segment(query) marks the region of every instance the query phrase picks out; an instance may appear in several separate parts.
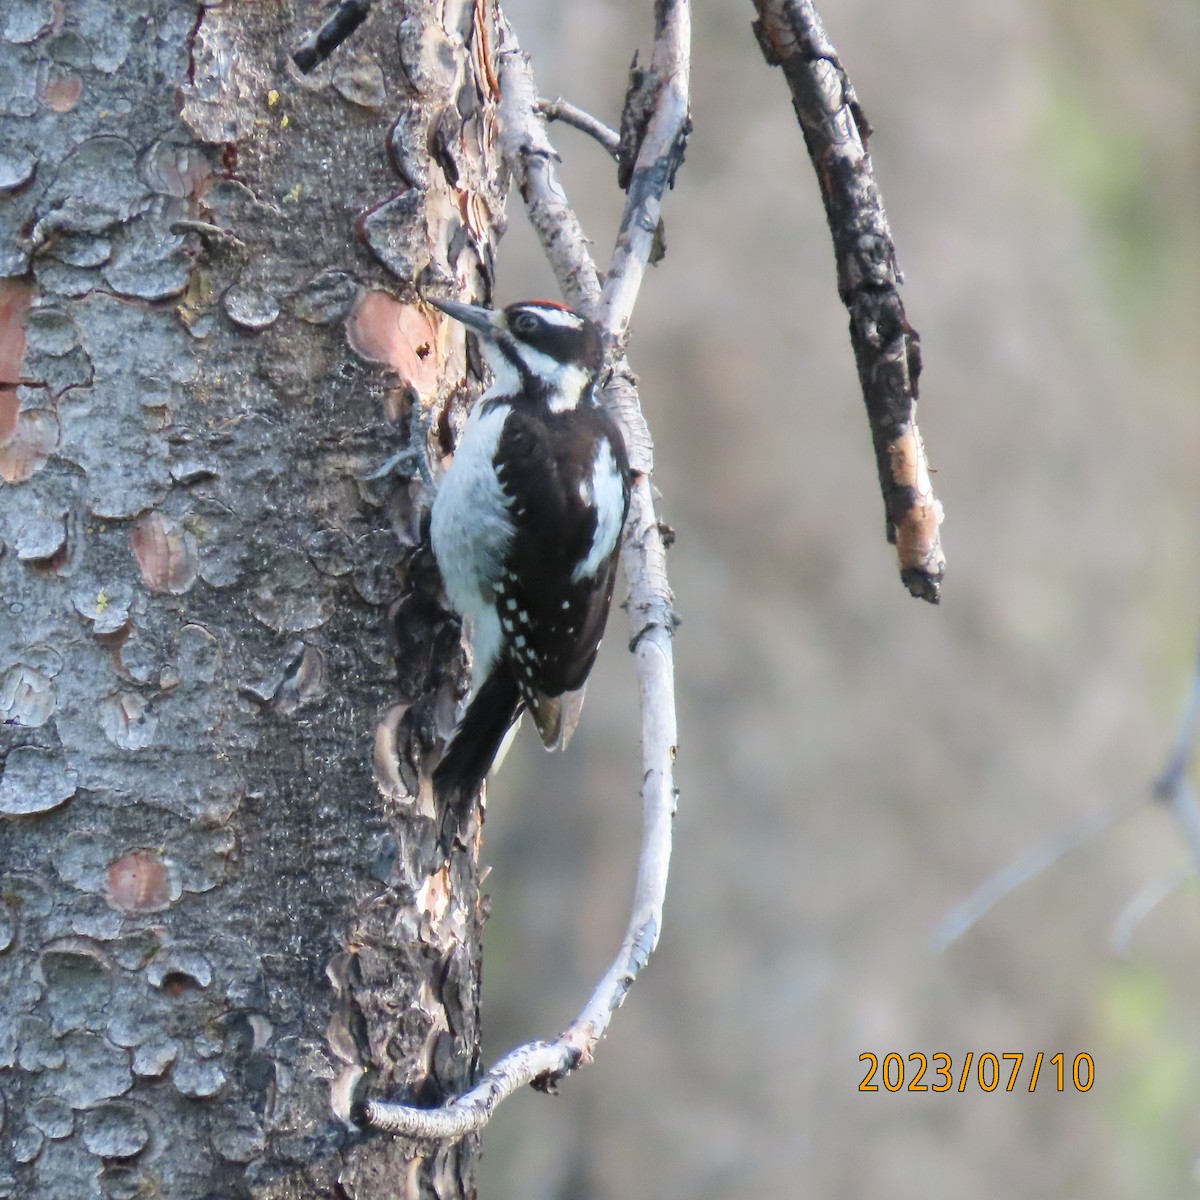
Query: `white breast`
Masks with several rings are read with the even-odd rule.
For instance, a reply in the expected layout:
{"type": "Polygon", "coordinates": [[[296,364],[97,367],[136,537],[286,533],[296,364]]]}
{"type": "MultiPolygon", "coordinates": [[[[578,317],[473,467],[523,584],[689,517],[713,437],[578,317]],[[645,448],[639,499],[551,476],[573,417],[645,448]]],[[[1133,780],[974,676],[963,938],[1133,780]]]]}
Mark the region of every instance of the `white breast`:
{"type": "Polygon", "coordinates": [[[494,606],[494,594],[511,542],[510,502],[497,478],[494,462],[497,446],[510,409],[506,404],[486,405],[481,401],[471,413],[452,464],[437,492],[431,514],[431,540],[451,605],[473,623],[474,685],[479,685],[495,658],[500,645],[500,629],[494,606]]]}

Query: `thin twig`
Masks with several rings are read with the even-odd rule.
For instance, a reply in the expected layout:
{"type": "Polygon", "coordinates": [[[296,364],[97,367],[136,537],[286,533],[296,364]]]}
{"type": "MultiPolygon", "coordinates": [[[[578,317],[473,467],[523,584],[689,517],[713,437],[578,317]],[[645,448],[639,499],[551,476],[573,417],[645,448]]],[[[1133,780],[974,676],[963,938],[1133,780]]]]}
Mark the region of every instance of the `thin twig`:
{"type": "MultiPolygon", "coordinates": [[[[1195,741],[1200,725],[1200,658],[1198,654],[1189,695],[1167,763],[1148,789],[1130,803],[1085,817],[1070,829],[1057,834],[990,878],[945,916],[933,938],[937,950],[945,950],[1005,897],[1079,847],[1096,838],[1122,820],[1144,809],[1148,803],[1156,801],[1169,804],[1180,823],[1192,858],[1191,872],[1200,871],[1200,806],[1189,776],[1195,753],[1195,741]]],[[[1114,931],[1114,941],[1125,935],[1158,900],[1148,901],[1146,896],[1161,896],[1155,885],[1148,885],[1123,911],[1117,922],[1120,933],[1114,931]]]]}
{"type": "Polygon", "coordinates": [[[1150,880],[1127,902],[1114,921],[1110,940],[1114,952],[1123,957],[1127,957],[1131,949],[1133,936],[1138,926],[1176,890],[1196,874],[1196,864],[1189,860],[1178,867],[1167,876],[1150,880]]]}
{"type": "Polygon", "coordinates": [[[943,951],[959,939],[1000,901],[1077,849],[1093,840],[1126,818],[1145,809],[1147,796],[1141,792],[1132,803],[1088,815],[1069,828],[1053,835],[989,878],[944,917],[933,937],[934,950],[943,951]]]}
{"type": "Polygon", "coordinates": [[[292,53],[293,62],[302,73],[308,74],[328,58],[366,19],[370,12],[372,0],[341,0],[336,9],[318,30],[307,35],[292,53]]]}
{"type": "Polygon", "coordinates": [[[782,68],[819,184],[835,249],[840,297],[850,313],[850,333],[873,439],[885,509],[887,537],[897,548],[901,578],[912,595],[936,604],[946,569],[938,531],[943,511],[933,492],[924,448],[915,417],[921,363],[918,336],[907,320],[899,291],[901,279],[893,239],[866,148],[871,130],[851,84],[810,0],[753,0],[759,17],[753,26],[767,63],[782,68]]]}
{"type": "Polygon", "coordinates": [[[618,133],[590,114],[559,97],[553,101],[541,99],[537,103],[537,112],[548,122],[561,121],[590,136],[602,146],[615,161],[618,157],[620,138],[618,133]]]}
{"type": "MultiPolygon", "coordinates": [[[[674,767],[677,737],[671,639],[677,623],[665,570],[665,549],[650,490],[651,445],[630,369],[621,350],[605,390],[605,401],[626,426],[635,476],[630,512],[622,537],[622,561],[629,589],[627,604],[642,714],[643,782],[643,832],[632,911],[620,951],[578,1016],[558,1039],[523,1044],[505,1056],[468,1092],[435,1110],[370,1100],[363,1111],[368,1125],[415,1138],[454,1139],[483,1128],[497,1104],[525,1083],[548,1087],[590,1060],[610,1021],[657,944],[662,922],[675,808],[674,767]]],[[[641,233],[656,228],[662,193],[674,171],[661,170],[662,162],[677,163],[686,134],[690,16],[687,0],[658,0],[654,60],[662,63],[659,111],[651,118],[637,161],[617,245],[603,291],[584,236],[557,178],[554,153],[538,111],[530,68],[508,27],[500,51],[502,150],[566,298],[601,324],[613,345],[620,347],[652,241],[641,233]]]]}
{"type": "Polygon", "coordinates": [[[599,324],[622,343],[645,271],[656,246],[664,191],[673,186],[675,173],[680,165],[691,126],[689,107],[690,71],[690,10],[687,0],[655,0],[655,38],[648,76],[642,76],[640,103],[645,104],[652,93],[652,105],[627,187],[627,198],[598,313],[599,324]]]}

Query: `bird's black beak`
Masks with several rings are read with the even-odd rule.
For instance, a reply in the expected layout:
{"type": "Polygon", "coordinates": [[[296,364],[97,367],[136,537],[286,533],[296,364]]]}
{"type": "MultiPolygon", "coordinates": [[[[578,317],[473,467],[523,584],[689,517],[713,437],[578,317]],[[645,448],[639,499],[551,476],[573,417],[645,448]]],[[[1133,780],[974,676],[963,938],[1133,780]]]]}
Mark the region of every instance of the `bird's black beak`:
{"type": "Polygon", "coordinates": [[[503,330],[500,314],[483,307],[427,297],[427,302],[482,336],[493,339],[503,330]]]}

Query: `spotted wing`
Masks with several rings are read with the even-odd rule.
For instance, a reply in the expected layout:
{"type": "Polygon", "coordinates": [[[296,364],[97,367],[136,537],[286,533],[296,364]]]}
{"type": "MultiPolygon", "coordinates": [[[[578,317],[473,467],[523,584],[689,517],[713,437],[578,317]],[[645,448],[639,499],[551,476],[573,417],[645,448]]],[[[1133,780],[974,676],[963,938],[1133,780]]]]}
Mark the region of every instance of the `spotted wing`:
{"type": "Polygon", "coordinates": [[[496,609],[505,637],[511,667],[546,745],[564,744],[574,727],[582,701],[567,694],[582,691],[603,635],[614,585],[617,543],[628,507],[629,471],[623,443],[612,421],[597,408],[564,413],[561,420],[532,420],[515,411],[507,423],[496,459],[505,464],[500,476],[517,527],[497,588],[496,609]]]}

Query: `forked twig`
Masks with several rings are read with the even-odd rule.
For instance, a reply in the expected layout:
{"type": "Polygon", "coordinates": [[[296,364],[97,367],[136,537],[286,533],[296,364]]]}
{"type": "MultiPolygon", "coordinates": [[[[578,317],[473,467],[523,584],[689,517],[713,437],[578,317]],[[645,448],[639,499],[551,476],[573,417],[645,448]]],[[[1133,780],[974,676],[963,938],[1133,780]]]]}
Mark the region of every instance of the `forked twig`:
{"type": "Polygon", "coordinates": [[[582,232],[557,178],[554,153],[540,115],[529,65],[508,27],[500,51],[502,151],[567,300],[600,323],[617,356],[605,389],[605,402],[625,426],[634,479],[630,510],[623,534],[621,555],[628,585],[628,609],[642,714],[643,832],[631,917],[619,952],[579,1015],[558,1038],[521,1045],[505,1056],[470,1090],[438,1109],[425,1109],[384,1101],[368,1101],[363,1115],[370,1126],[414,1138],[455,1139],[484,1127],[498,1103],[527,1083],[547,1087],[590,1060],[612,1017],[652,953],[659,937],[671,850],[676,739],[672,636],[677,623],[665,570],[665,550],[649,484],[653,453],[633,378],[623,353],[623,340],[657,227],[662,196],[680,160],[688,128],[689,0],[657,0],[652,64],[657,92],[633,171],[617,244],[603,289],[582,232]]]}
{"type": "Polygon", "coordinates": [[[927,460],[915,417],[921,363],[918,334],[907,321],[899,290],[901,278],[889,224],[873,174],[867,144],[871,130],[854,90],[811,0],[753,0],[759,17],[753,26],[767,63],[783,70],[818,182],[835,248],[840,296],[850,315],[850,333],[873,439],[885,509],[887,538],[897,549],[901,578],[912,595],[936,604],[945,572],[939,529],[943,511],[933,492],[927,460]]]}
{"type": "Polygon", "coordinates": [[[1150,785],[1131,802],[1089,815],[1067,830],[1055,835],[991,877],[945,916],[934,936],[934,949],[943,950],[955,942],[1001,900],[1075,850],[1155,801],[1169,805],[1179,823],[1192,858],[1187,870],[1172,876],[1169,883],[1154,882],[1139,892],[1118,917],[1113,937],[1117,947],[1125,947],[1134,926],[1182,880],[1200,869],[1200,806],[1188,776],[1195,758],[1197,734],[1200,730],[1200,659],[1198,655],[1188,698],[1167,764],[1150,785]]]}
{"type": "Polygon", "coordinates": [[[954,907],[941,921],[933,937],[934,950],[943,951],[959,939],[1000,901],[1077,849],[1090,842],[1126,818],[1144,809],[1147,799],[1146,794],[1139,794],[1133,802],[1089,815],[1068,829],[1055,834],[988,878],[963,901],[954,907]]]}

